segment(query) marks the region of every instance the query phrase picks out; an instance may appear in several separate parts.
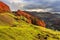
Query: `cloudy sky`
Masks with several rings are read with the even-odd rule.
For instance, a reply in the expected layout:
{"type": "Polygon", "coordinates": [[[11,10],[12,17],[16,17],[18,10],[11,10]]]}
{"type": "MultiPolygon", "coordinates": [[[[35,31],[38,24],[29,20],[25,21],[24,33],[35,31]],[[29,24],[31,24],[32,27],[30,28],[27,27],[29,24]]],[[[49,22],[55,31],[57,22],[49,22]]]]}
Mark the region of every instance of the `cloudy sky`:
{"type": "Polygon", "coordinates": [[[18,10],[18,9],[22,10],[35,9],[51,9],[51,11],[60,11],[60,0],[0,0],[0,1],[4,1],[3,2],[10,6],[11,10],[18,10]]]}

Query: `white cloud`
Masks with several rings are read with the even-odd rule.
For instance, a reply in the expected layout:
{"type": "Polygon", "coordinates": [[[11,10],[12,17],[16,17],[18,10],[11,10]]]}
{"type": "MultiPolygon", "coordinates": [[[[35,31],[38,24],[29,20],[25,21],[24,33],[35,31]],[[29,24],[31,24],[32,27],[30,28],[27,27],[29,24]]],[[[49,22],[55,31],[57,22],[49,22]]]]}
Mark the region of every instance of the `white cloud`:
{"type": "Polygon", "coordinates": [[[48,8],[44,9],[28,9],[25,11],[30,11],[30,12],[34,11],[39,12],[50,12],[54,9],[52,8],[48,8]]]}
{"type": "MultiPolygon", "coordinates": [[[[31,9],[32,8],[33,10],[33,7],[35,11],[37,7],[38,8],[40,8],[36,10],[40,11],[42,11],[46,10],[44,11],[48,10],[51,11],[52,9],[53,8],[48,8],[43,10],[43,8],[41,10],[40,7],[45,7],[44,8],[51,6],[51,4],[52,4],[57,1],[60,1],[60,0],[0,0],[1,1],[2,1],[9,5],[12,10],[18,10],[19,9],[24,10],[25,8],[25,10],[29,8],[31,9]],[[32,5],[33,5],[33,6],[32,7],[32,5]],[[34,7],[34,5],[35,5],[35,6],[34,7]]],[[[58,7],[58,6],[57,5],[57,7],[58,7]]],[[[59,7],[60,9],[60,6],[59,7]]]]}
{"type": "Polygon", "coordinates": [[[0,0],[1,1],[2,1],[8,5],[10,5],[8,6],[12,9],[10,10],[16,10],[20,9],[23,10],[23,7],[27,5],[28,4],[22,1],[24,0],[0,0]]]}
{"type": "Polygon", "coordinates": [[[12,3],[14,3],[12,2],[17,3],[22,2],[22,0],[7,0],[12,3]]]}

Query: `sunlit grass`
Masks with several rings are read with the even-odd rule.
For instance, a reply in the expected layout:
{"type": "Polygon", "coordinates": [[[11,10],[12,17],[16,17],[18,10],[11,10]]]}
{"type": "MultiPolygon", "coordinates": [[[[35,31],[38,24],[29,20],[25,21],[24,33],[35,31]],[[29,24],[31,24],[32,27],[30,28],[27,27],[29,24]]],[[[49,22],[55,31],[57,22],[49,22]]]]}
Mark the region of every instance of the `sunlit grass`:
{"type": "MultiPolygon", "coordinates": [[[[21,19],[19,21],[15,20],[14,17],[11,16],[12,19],[14,19],[15,21],[13,21],[14,24],[18,26],[14,26],[12,27],[12,26],[8,25],[8,23],[2,22],[0,21],[0,40],[60,40],[60,31],[54,31],[55,30],[48,29],[40,26],[37,26],[32,24],[29,24],[26,22],[26,18],[25,17],[23,18],[22,16],[21,19]],[[22,19],[24,19],[23,21],[22,19]],[[25,21],[24,21],[25,20],[25,21]]],[[[10,18],[9,19],[10,19],[10,18]]]]}

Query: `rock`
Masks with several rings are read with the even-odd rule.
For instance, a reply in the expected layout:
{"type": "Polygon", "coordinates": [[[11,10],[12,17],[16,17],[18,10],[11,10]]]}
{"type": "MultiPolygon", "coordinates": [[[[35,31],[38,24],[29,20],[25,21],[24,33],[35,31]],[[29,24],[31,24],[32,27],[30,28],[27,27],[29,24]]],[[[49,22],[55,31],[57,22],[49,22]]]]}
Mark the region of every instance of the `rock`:
{"type": "Polygon", "coordinates": [[[27,18],[29,20],[25,20],[29,23],[33,23],[32,24],[45,27],[46,25],[44,21],[43,20],[39,20],[37,17],[33,16],[26,12],[19,10],[18,10],[16,14],[19,16],[21,16],[21,15],[27,18]]]}
{"type": "Polygon", "coordinates": [[[44,21],[43,20],[39,20],[38,18],[37,23],[37,25],[44,27],[46,27],[46,25],[44,21]]]}
{"type": "Polygon", "coordinates": [[[0,1],[0,12],[10,12],[10,10],[9,6],[4,3],[0,1]]]}
{"type": "Polygon", "coordinates": [[[30,17],[32,16],[30,15],[29,14],[24,12],[20,10],[18,10],[17,13],[17,15],[26,17],[28,20],[25,20],[29,23],[31,23],[30,17]]]}

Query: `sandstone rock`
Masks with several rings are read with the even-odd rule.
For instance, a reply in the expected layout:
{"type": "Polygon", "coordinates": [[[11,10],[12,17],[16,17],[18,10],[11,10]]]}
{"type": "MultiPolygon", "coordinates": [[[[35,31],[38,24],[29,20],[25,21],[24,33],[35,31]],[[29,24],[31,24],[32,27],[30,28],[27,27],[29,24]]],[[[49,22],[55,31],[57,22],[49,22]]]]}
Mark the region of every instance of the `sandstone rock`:
{"type": "Polygon", "coordinates": [[[17,13],[17,15],[26,17],[28,20],[25,20],[29,23],[31,23],[31,18],[30,20],[31,15],[29,15],[29,14],[24,12],[20,10],[18,10],[17,13]]]}
{"type": "Polygon", "coordinates": [[[32,24],[45,27],[46,25],[44,21],[43,20],[39,20],[38,18],[31,15],[30,14],[20,10],[18,10],[16,14],[20,16],[22,15],[23,16],[27,18],[28,20],[27,21],[28,23],[32,23],[32,24]]]}
{"type": "Polygon", "coordinates": [[[0,12],[10,12],[10,10],[9,6],[4,3],[0,1],[0,12]]]}

